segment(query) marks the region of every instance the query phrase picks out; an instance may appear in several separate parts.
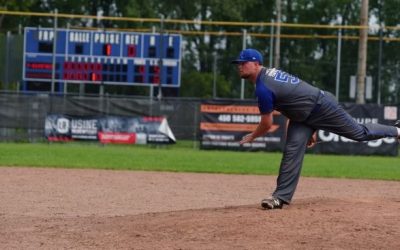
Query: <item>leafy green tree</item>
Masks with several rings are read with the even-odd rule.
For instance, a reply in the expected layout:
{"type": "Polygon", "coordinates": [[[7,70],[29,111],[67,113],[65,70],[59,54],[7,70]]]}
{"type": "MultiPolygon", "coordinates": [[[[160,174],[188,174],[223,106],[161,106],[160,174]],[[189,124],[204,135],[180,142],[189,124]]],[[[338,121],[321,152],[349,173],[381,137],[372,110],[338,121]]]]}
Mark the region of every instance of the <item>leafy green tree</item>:
{"type": "MultiPolygon", "coordinates": [[[[191,71],[182,75],[182,82],[186,83],[182,85],[180,91],[182,96],[186,96],[208,98],[213,98],[213,89],[214,77],[212,73],[203,73],[196,71],[191,71]]],[[[222,75],[218,75],[216,79],[216,98],[226,97],[230,93],[229,85],[226,80],[222,75]]]]}
{"type": "MultiPolygon", "coordinates": [[[[165,1],[161,3],[160,10],[166,19],[176,19],[195,20],[199,22],[190,22],[180,25],[172,24],[167,28],[184,30],[188,33],[185,37],[184,56],[182,65],[185,69],[182,78],[190,80],[190,77],[185,77],[185,74],[191,75],[194,71],[206,74],[210,74],[213,70],[214,58],[217,57],[218,65],[218,73],[226,80],[217,82],[220,85],[226,84],[225,88],[231,90],[226,93],[222,93],[219,97],[240,97],[240,86],[235,68],[229,63],[242,48],[242,36],[234,37],[222,34],[225,32],[240,32],[244,29],[238,26],[218,25],[210,25],[199,21],[231,21],[240,22],[245,21],[245,16],[247,12],[251,12],[250,7],[253,11],[253,16],[258,15],[263,16],[263,21],[267,12],[271,13],[267,4],[263,5],[258,1],[253,0],[247,1],[229,0],[196,0],[184,3],[176,0],[174,1],[165,1]],[[195,32],[201,32],[206,35],[194,35],[195,32]],[[221,35],[212,35],[220,31],[221,35]]],[[[181,91],[182,95],[188,94],[188,91],[181,91]]],[[[182,86],[187,85],[186,81],[182,81],[182,86]]],[[[204,86],[209,83],[204,82],[200,85],[204,86]]],[[[193,94],[200,94],[196,90],[193,94]]]]}
{"type": "MultiPolygon", "coordinates": [[[[306,81],[319,87],[335,93],[335,76],[336,68],[337,40],[333,39],[313,38],[315,39],[303,38],[298,39],[282,39],[281,52],[281,67],[294,74],[306,81]]],[[[353,24],[356,19],[356,12],[358,16],[358,11],[357,3],[348,0],[336,1],[325,1],[297,0],[299,1],[288,0],[283,8],[285,22],[290,23],[320,24],[325,25],[336,24],[353,24]],[[337,20],[341,18],[342,23],[337,20]]],[[[307,29],[301,28],[296,29],[284,27],[281,34],[300,35],[306,35],[310,36],[315,35],[337,35],[337,29],[327,29],[311,28],[307,29]]],[[[353,44],[348,42],[343,42],[342,58],[344,59],[343,66],[356,69],[353,64],[357,62],[357,49],[353,49],[353,44]],[[347,46],[350,46],[350,50],[347,46]]],[[[351,30],[344,30],[343,35],[357,35],[351,30]]],[[[342,90],[348,90],[342,87],[342,90]]]]}
{"type": "MultiPolygon", "coordinates": [[[[142,18],[164,18],[164,32],[183,32],[182,86],[180,96],[212,97],[213,68],[216,57],[218,76],[218,97],[238,98],[240,94],[240,80],[235,68],[230,62],[242,48],[242,31],[247,31],[246,46],[259,49],[264,55],[265,65],[269,65],[268,60],[273,51],[269,36],[272,27],[265,25],[257,25],[275,19],[275,0],[249,0],[245,1],[233,0],[201,0],[185,1],[171,0],[167,1],[155,0],[96,0],[92,1],[64,0],[0,0],[0,9],[41,12],[52,12],[56,9],[60,13],[142,18]],[[208,24],[203,21],[243,22],[243,25],[208,24]],[[172,19],[187,20],[187,22],[168,22],[172,19]],[[246,26],[246,22],[256,23],[246,26]]],[[[321,35],[334,36],[338,35],[338,29],[314,28],[282,27],[281,52],[281,68],[309,82],[332,92],[335,92],[337,49],[337,38],[316,38],[321,35]],[[290,38],[285,35],[298,35],[316,36],[313,38],[290,38]]],[[[398,103],[400,99],[400,64],[400,54],[394,52],[400,49],[398,22],[400,15],[400,6],[397,0],[370,0],[369,8],[371,23],[380,24],[391,27],[383,30],[382,37],[387,39],[382,43],[382,63],[381,67],[382,93],[382,101],[386,103],[398,103]]],[[[342,0],[329,1],[323,0],[282,0],[282,22],[287,23],[337,25],[359,25],[360,1],[342,0]]],[[[340,101],[351,101],[348,97],[350,75],[356,75],[358,51],[358,29],[342,29],[343,36],[341,56],[340,101]]],[[[70,26],[75,27],[126,28],[160,31],[160,22],[139,22],[59,18],[58,22],[60,27],[70,26]]],[[[0,29],[5,30],[16,30],[20,26],[33,26],[52,27],[54,19],[47,17],[23,16],[24,17],[2,15],[0,19],[0,29]]],[[[376,94],[379,66],[379,40],[368,40],[367,75],[372,75],[376,94]]],[[[251,99],[253,90],[252,84],[245,84],[245,97],[251,99]]],[[[369,36],[379,36],[379,29],[370,29],[369,36]]],[[[121,91],[109,90],[116,93],[121,91]]]]}
{"type": "MultiPolygon", "coordinates": [[[[400,43],[398,39],[400,36],[400,31],[397,27],[400,16],[400,6],[398,1],[392,0],[370,0],[370,15],[375,17],[377,24],[382,24],[387,28],[382,30],[382,38],[395,38],[392,41],[388,40],[382,42],[382,52],[381,79],[382,103],[400,104],[400,54],[395,52],[400,50],[400,43]]],[[[369,74],[373,76],[374,83],[378,83],[379,59],[379,41],[370,41],[368,44],[368,56],[367,69],[369,74]]],[[[379,30],[376,29],[370,33],[379,36],[379,30]]]]}
{"type": "MultiPolygon", "coordinates": [[[[27,11],[31,10],[32,6],[34,6],[38,0],[25,0],[27,1],[19,0],[1,0],[0,3],[0,9],[2,10],[15,11],[27,11]]],[[[14,16],[0,15],[0,29],[4,30],[11,31],[17,30],[19,25],[21,25],[21,26],[25,24],[24,20],[29,20],[29,18],[14,16]]]]}

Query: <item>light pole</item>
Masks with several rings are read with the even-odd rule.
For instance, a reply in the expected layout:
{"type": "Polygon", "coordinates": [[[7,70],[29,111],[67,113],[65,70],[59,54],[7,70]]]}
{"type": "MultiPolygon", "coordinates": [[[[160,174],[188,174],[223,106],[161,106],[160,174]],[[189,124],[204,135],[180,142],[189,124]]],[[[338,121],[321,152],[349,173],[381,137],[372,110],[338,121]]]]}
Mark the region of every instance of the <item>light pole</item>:
{"type": "Polygon", "coordinates": [[[365,104],[365,80],[366,72],[367,50],[368,28],[368,7],[369,3],[368,0],[362,0],[361,10],[360,17],[360,23],[361,27],[360,30],[360,34],[358,54],[358,59],[357,80],[357,84],[356,103],[361,104],[365,104]]]}

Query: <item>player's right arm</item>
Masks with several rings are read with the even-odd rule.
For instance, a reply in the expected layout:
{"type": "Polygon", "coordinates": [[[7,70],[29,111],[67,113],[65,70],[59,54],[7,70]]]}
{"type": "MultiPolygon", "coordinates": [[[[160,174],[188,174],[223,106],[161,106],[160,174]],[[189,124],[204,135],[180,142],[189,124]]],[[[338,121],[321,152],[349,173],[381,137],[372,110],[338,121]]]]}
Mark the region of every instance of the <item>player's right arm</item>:
{"type": "Polygon", "coordinates": [[[271,127],[273,122],[273,112],[272,112],[265,114],[261,114],[261,118],[260,122],[255,130],[251,133],[244,136],[240,142],[240,144],[242,144],[247,143],[252,141],[256,138],[263,135],[268,132],[268,131],[271,127]]]}

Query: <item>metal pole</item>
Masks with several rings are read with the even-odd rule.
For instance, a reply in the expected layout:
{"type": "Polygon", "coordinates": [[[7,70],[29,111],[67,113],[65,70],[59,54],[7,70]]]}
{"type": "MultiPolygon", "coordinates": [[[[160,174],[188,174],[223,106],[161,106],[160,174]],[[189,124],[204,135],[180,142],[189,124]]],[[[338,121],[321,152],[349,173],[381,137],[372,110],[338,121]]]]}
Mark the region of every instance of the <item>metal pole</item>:
{"type": "MultiPolygon", "coordinates": [[[[63,91],[64,97],[67,93],[68,91],[68,84],[66,80],[64,80],[63,83],[64,89],[63,87],[63,91]]],[[[66,50],[65,56],[64,60],[67,61],[68,59],[68,50],[67,48],[66,50]]],[[[70,23],[68,20],[67,25],[67,33],[69,33],[70,27],[70,23]]],[[[65,44],[66,49],[68,45],[68,41],[67,40],[69,39],[66,39],[65,44]]]]}
{"type": "Polygon", "coordinates": [[[378,17],[380,25],[379,30],[379,43],[378,62],[378,73],[377,86],[378,84],[377,104],[380,105],[381,103],[381,76],[382,65],[383,41],[383,31],[384,25],[382,21],[382,12],[381,12],[383,5],[383,1],[378,0],[378,17]]]}
{"type": "Polygon", "coordinates": [[[342,30],[340,27],[338,31],[337,52],[337,61],[336,78],[336,92],[335,94],[338,101],[339,101],[340,80],[340,74],[341,58],[341,54],[342,36],[342,30]]]}
{"type": "Polygon", "coordinates": [[[194,106],[194,114],[193,129],[193,149],[196,149],[196,145],[198,134],[197,136],[198,127],[199,121],[198,123],[199,112],[199,108],[200,104],[195,103],[194,106]]]}
{"type": "Polygon", "coordinates": [[[274,43],[274,36],[273,38],[274,32],[274,19],[271,20],[270,35],[270,42],[269,59],[269,67],[272,68],[273,66],[273,59],[274,43]]]}
{"type": "Polygon", "coordinates": [[[153,100],[154,92],[154,88],[153,84],[150,84],[149,99],[150,97],[149,102],[149,114],[147,115],[151,116],[153,115],[152,112],[153,100]]]}
{"type": "Polygon", "coordinates": [[[357,80],[356,104],[365,104],[365,80],[366,74],[367,52],[368,27],[368,12],[369,0],[362,0],[361,10],[360,17],[360,25],[365,27],[360,29],[360,34],[358,54],[358,59],[357,80]]]}
{"type": "Polygon", "coordinates": [[[104,84],[103,79],[100,84],[99,91],[99,95],[102,97],[104,94],[104,84]]]}
{"type": "Polygon", "coordinates": [[[51,93],[53,94],[55,90],[55,80],[56,62],[56,51],[57,33],[57,17],[58,11],[56,8],[54,11],[55,14],[54,19],[54,29],[53,44],[52,61],[52,70],[51,87],[51,93]]]}
{"type": "Polygon", "coordinates": [[[7,90],[8,90],[9,80],[9,64],[10,56],[11,36],[11,32],[9,31],[7,31],[6,40],[6,49],[5,54],[6,52],[5,66],[4,89],[7,90]]]}
{"type": "MultiPolygon", "coordinates": [[[[244,49],[242,50],[246,49],[247,31],[245,28],[243,31],[242,49],[244,49]]],[[[244,99],[244,94],[245,80],[243,79],[241,79],[241,94],[240,99],[244,99]]]]}
{"type": "Polygon", "coordinates": [[[216,80],[217,76],[217,57],[218,57],[217,53],[215,53],[213,63],[213,96],[214,100],[217,96],[216,80]]]}
{"type": "Polygon", "coordinates": [[[275,48],[274,68],[279,68],[280,64],[280,45],[281,23],[281,0],[276,0],[276,11],[277,27],[276,31],[275,48]]]}
{"type": "Polygon", "coordinates": [[[379,46],[378,63],[378,75],[377,86],[378,84],[377,104],[380,105],[381,103],[381,78],[382,60],[382,56],[383,38],[383,27],[381,24],[379,31],[379,46]]]}
{"type": "Polygon", "coordinates": [[[159,49],[160,47],[159,59],[159,80],[158,93],[157,97],[159,101],[161,100],[162,96],[162,72],[163,64],[162,60],[163,46],[163,29],[164,17],[165,16],[161,15],[160,26],[160,42],[159,49]]]}

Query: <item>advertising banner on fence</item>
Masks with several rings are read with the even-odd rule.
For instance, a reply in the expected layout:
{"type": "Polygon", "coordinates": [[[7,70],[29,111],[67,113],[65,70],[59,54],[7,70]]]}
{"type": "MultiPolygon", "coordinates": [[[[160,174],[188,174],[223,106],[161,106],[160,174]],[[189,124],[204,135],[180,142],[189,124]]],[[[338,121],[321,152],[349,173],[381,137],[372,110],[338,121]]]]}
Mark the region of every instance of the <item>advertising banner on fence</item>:
{"type": "MultiPolygon", "coordinates": [[[[319,130],[317,135],[319,143],[313,150],[318,153],[344,154],[363,155],[387,155],[398,156],[398,141],[394,138],[385,138],[367,142],[356,142],[347,138],[325,131],[319,130]]],[[[343,108],[360,124],[371,123],[378,123],[390,125],[393,125],[398,118],[398,111],[396,106],[382,106],[371,104],[360,105],[354,104],[342,104],[343,108]]]]}
{"type": "Polygon", "coordinates": [[[152,143],[163,144],[174,143],[176,140],[169,126],[166,118],[162,117],[133,117],[111,116],[97,116],[93,117],[85,116],[74,116],[58,114],[50,114],[46,116],[45,127],[45,137],[50,141],[65,141],[80,140],[99,141],[103,143],[134,144],[143,144],[152,143]]]}
{"type": "Polygon", "coordinates": [[[201,140],[200,145],[202,149],[223,149],[246,150],[268,150],[273,151],[282,149],[282,140],[285,129],[286,118],[284,118],[279,112],[274,113],[274,123],[269,133],[264,136],[258,138],[251,143],[247,143],[243,145],[239,144],[240,139],[245,135],[253,131],[257,126],[261,118],[259,114],[258,107],[253,103],[242,103],[238,104],[230,103],[203,103],[201,106],[201,124],[200,122],[201,140]]]}
{"type": "MultiPolygon", "coordinates": [[[[253,132],[261,118],[256,103],[214,103],[206,102],[201,104],[200,137],[200,145],[202,149],[223,149],[246,150],[257,150],[274,151],[283,149],[286,126],[287,119],[278,112],[274,113],[274,123],[269,133],[262,137],[258,138],[253,142],[241,146],[239,142],[242,137],[248,133],[253,132]]],[[[318,136],[318,143],[311,151],[318,153],[340,154],[363,155],[392,155],[394,156],[398,154],[397,139],[393,138],[386,138],[368,142],[356,142],[346,138],[320,129],[317,134],[318,136]]],[[[372,123],[393,124],[398,117],[398,112],[397,107],[384,107],[376,105],[366,104],[368,105],[343,104],[344,109],[351,114],[354,119],[359,123],[372,123]]]]}

